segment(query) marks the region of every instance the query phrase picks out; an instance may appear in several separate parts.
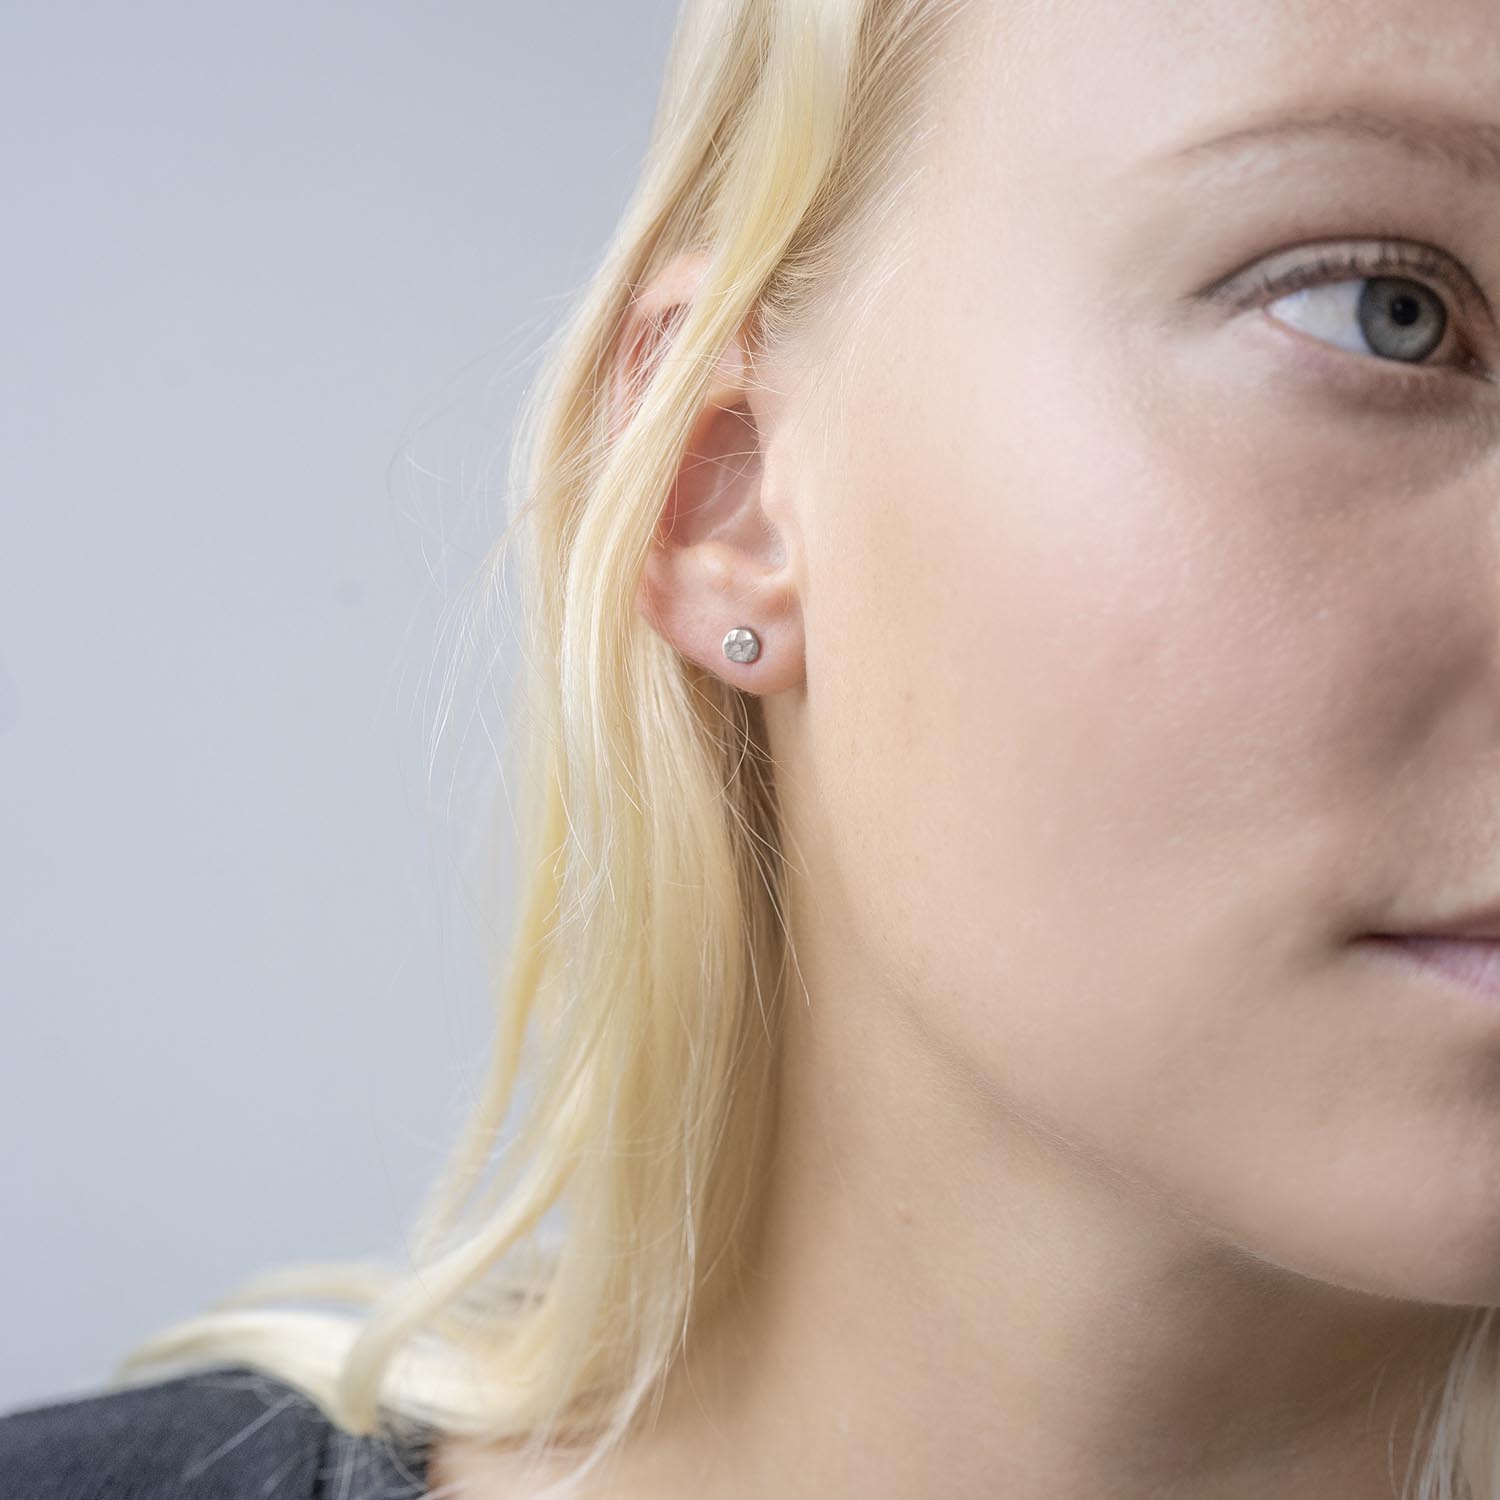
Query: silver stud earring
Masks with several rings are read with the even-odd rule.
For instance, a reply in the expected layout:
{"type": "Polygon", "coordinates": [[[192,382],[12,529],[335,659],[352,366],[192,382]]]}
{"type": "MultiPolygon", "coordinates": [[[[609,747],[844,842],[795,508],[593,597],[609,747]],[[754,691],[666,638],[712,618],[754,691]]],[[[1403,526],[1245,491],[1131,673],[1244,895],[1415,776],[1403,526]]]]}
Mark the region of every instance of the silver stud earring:
{"type": "Polygon", "coordinates": [[[746,627],[736,627],[728,632],[723,639],[722,646],[724,654],[729,660],[743,664],[753,663],[760,655],[761,645],[759,639],[753,630],[746,627]]]}

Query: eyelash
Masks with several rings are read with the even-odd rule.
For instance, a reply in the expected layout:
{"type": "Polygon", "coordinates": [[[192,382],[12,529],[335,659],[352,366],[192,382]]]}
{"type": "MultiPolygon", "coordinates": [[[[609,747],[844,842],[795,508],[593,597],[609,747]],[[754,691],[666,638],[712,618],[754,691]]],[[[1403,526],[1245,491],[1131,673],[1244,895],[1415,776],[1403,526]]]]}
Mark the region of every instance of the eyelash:
{"type": "MultiPolygon", "coordinates": [[[[1233,300],[1242,308],[1262,305],[1303,288],[1336,283],[1341,280],[1371,278],[1395,273],[1421,282],[1437,294],[1440,287],[1453,295],[1441,297],[1452,321],[1459,322],[1453,306],[1466,304],[1468,297],[1445,256],[1423,245],[1383,241],[1373,254],[1348,249],[1325,252],[1282,273],[1261,273],[1252,278],[1250,295],[1242,297],[1236,287],[1215,294],[1233,300]]],[[[1442,365],[1401,361],[1378,355],[1362,356],[1366,361],[1394,367],[1402,373],[1395,377],[1424,381],[1448,374],[1477,377],[1494,384],[1499,377],[1482,363],[1467,340],[1461,339],[1465,362],[1442,365]]]]}

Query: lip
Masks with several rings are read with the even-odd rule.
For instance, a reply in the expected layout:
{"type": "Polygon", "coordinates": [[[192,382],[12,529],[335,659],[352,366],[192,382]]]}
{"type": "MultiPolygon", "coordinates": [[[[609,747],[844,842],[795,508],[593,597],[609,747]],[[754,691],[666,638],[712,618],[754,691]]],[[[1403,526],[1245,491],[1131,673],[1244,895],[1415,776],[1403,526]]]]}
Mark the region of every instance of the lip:
{"type": "Polygon", "coordinates": [[[1500,904],[1455,917],[1390,934],[1378,934],[1379,936],[1414,937],[1436,937],[1482,939],[1500,939],[1500,904]]]}
{"type": "Polygon", "coordinates": [[[1454,936],[1425,932],[1406,934],[1370,934],[1364,940],[1378,950],[1463,986],[1500,1006],[1500,936],[1490,937],[1454,936]]]}

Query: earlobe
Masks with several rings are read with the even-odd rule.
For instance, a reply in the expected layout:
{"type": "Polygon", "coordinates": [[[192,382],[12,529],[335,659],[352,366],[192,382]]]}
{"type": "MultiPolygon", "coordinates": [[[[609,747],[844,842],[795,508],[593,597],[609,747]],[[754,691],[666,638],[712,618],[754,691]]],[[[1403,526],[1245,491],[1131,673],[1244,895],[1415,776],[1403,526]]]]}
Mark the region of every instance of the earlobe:
{"type": "Polygon", "coordinates": [[[757,695],[773,695],[805,682],[804,646],[800,605],[788,570],[783,566],[765,569],[734,544],[710,538],[684,545],[671,540],[655,543],[647,556],[637,596],[637,609],[653,628],[686,657],[730,683],[757,695]]]}

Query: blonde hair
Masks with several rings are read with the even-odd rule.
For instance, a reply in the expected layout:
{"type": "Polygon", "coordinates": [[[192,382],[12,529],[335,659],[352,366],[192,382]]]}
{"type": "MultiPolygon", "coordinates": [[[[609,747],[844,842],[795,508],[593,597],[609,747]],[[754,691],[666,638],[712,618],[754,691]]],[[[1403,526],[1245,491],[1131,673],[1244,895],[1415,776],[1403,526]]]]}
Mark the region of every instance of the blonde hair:
{"type": "Polygon", "coordinates": [[[117,1384],[223,1361],[251,1365],[297,1386],[345,1431],[399,1436],[414,1424],[491,1441],[518,1438],[534,1454],[560,1436],[585,1439],[583,1476],[656,1400],[689,1324],[732,1286],[771,1146],[779,1008],[792,956],[783,915],[783,852],[760,702],[680,657],[638,614],[635,599],[645,556],[719,354],[748,327],[764,352],[806,330],[816,307],[847,312],[849,272],[900,198],[902,161],[920,136],[923,65],[965,0],[689,0],[680,14],[643,174],[599,267],[576,301],[524,403],[509,484],[524,501],[472,582],[464,640],[485,642],[509,543],[524,543],[524,685],[512,743],[520,749],[520,902],[496,989],[494,1039],[479,1097],[410,1235],[411,1267],[303,1263],[258,1274],[225,1298],[141,1342],[116,1369],[117,1384]],[[685,314],[654,351],[621,416],[615,376],[625,315],[653,276],[685,253],[703,257],[704,275],[685,314]],[[510,1141],[501,1141],[524,1055],[533,1096],[510,1141]],[[543,1247],[538,1226],[554,1205],[566,1210],[566,1235],[543,1247]],[[355,1313],[274,1306],[297,1298],[356,1304],[355,1313]]]}
{"type": "MultiPolygon", "coordinates": [[[[524,541],[525,696],[513,741],[522,754],[521,901],[496,988],[495,1032],[480,1095],[418,1217],[404,1271],[371,1262],[296,1265],[259,1274],[222,1301],[147,1338],[119,1364],[113,1382],[130,1385],[199,1364],[246,1363],[297,1386],[345,1431],[402,1438],[415,1425],[496,1442],[519,1438],[527,1455],[580,1438],[582,1460],[552,1493],[567,1491],[641,1421],[697,1318],[733,1287],[772,1147],[780,1009],[792,954],[784,920],[781,830],[760,702],[683,659],[640,619],[634,601],[643,561],[718,355],[748,326],[763,351],[784,346],[825,310],[849,313],[849,286],[874,274],[863,258],[900,201],[908,150],[922,135],[929,61],[968,0],[687,0],[679,18],[647,158],[634,195],[596,273],[575,302],[523,407],[510,484],[525,501],[473,580],[466,641],[484,641],[509,542],[524,541]],[[682,253],[705,256],[704,279],[619,418],[611,400],[623,323],[642,287],[682,253]],[[511,1141],[501,1140],[524,1056],[535,1091],[511,1141]],[[569,1210],[565,1237],[543,1247],[540,1221],[557,1204],[569,1210]],[[298,1298],[357,1304],[354,1314],[271,1306],[298,1298]]],[[[1448,1370],[1420,1477],[1420,1500],[1500,1500],[1495,1424],[1498,1349],[1489,1310],[1478,1309],[1448,1370]]]]}

